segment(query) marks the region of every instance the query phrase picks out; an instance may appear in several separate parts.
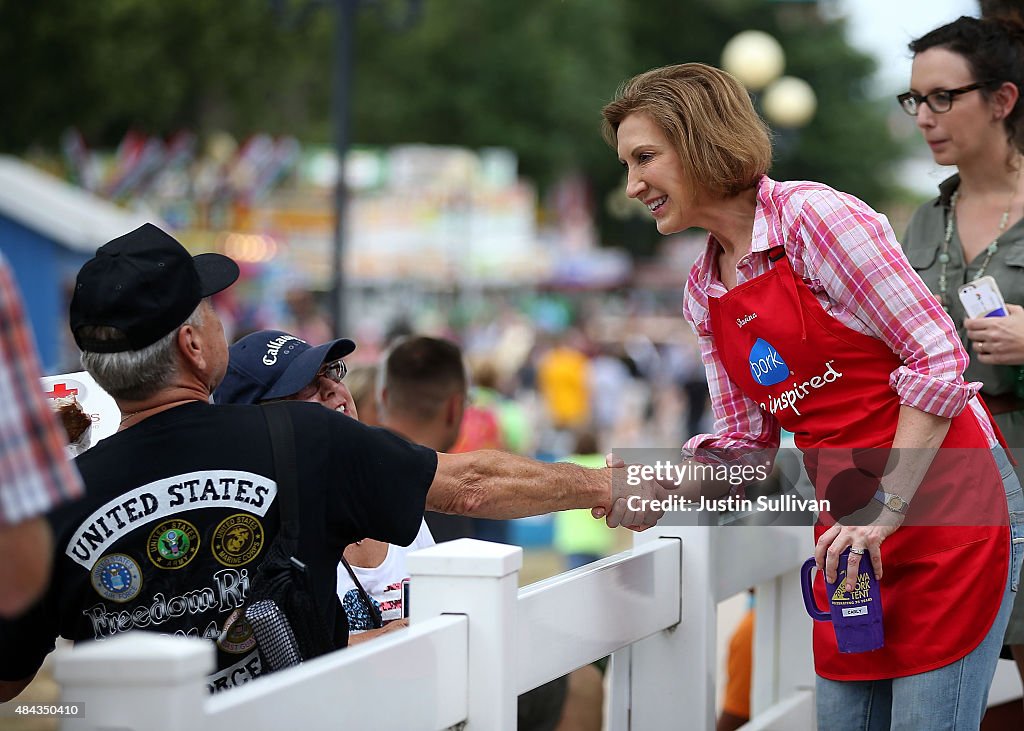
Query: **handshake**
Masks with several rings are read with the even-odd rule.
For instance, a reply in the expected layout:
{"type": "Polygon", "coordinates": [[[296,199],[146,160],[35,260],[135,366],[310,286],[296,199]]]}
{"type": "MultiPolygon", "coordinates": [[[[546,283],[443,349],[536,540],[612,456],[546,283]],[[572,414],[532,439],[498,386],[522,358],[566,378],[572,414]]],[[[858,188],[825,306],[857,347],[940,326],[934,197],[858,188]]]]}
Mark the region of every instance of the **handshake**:
{"type": "MultiPolygon", "coordinates": [[[[685,484],[667,480],[661,475],[652,476],[634,465],[627,467],[622,459],[610,454],[606,457],[606,466],[612,469],[612,480],[610,508],[594,507],[591,514],[597,519],[604,518],[609,527],[623,526],[635,531],[643,531],[655,525],[665,512],[662,506],[674,495],[679,500],[692,491],[683,489],[685,484]]],[[[699,484],[694,484],[693,488],[699,488],[699,484]]]]}

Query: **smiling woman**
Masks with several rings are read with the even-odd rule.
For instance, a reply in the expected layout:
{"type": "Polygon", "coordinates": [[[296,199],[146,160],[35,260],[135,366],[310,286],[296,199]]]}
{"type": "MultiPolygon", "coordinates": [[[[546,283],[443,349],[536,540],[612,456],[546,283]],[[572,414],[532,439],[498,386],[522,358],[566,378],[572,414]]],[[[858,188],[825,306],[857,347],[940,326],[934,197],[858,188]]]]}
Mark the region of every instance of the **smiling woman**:
{"type": "MultiPolygon", "coordinates": [[[[748,214],[753,207],[756,186],[771,164],[771,147],[767,127],[755,112],[744,88],[728,73],[702,64],[685,64],[648,71],[622,85],[615,100],[605,107],[603,131],[606,140],[615,147],[627,173],[626,195],[644,203],[653,214],[659,233],[666,235],[697,226],[712,231],[724,249],[724,262],[733,265],[749,243],[748,214]]],[[[725,268],[725,281],[730,286],[735,284],[731,266],[725,268]]]]}
{"type": "Polygon", "coordinates": [[[338,339],[314,346],[289,333],[272,329],[249,334],[230,347],[227,373],[213,394],[215,403],[257,403],[282,399],[315,402],[358,418],[352,396],[343,382],[348,368],[342,358],[354,352],[355,343],[348,339],[338,339]]]}
{"type": "MultiPolygon", "coordinates": [[[[840,654],[831,625],[819,622],[813,631],[819,727],[833,729],[873,727],[935,728],[940,720],[967,728],[979,725],[1010,606],[1010,545],[1006,494],[1021,502],[1019,484],[997,444],[996,432],[975,391],[961,376],[968,358],[952,324],[908,262],[884,217],[853,197],[816,182],[776,182],[765,175],[772,156],[767,133],[742,85],[726,72],[700,64],[684,64],[651,70],[626,82],[604,110],[604,134],[627,169],[627,194],[647,205],[662,235],[698,226],[709,231],[706,247],[691,269],[683,302],[684,315],[699,338],[715,419],[714,433],[695,435],[682,447],[690,462],[758,465],[778,447],[782,427],[794,434],[823,509],[816,527],[817,602],[827,603],[823,577],[836,584],[841,556],[846,556],[845,588],[851,591],[860,572],[879,578],[886,620],[884,648],[861,654],[840,654]],[[832,470],[848,453],[880,449],[885,468],[872,475],[860,463],[832,470]],[[950,522],[949,514],[985,503],[985,514],[950,522]],[[947,457],[954,453],[971,463],[950,471],[947,457]],[[942,602],[920,602],[940,584],[944,590],[942,602]],[[828,476],[857,474],[840,486],[828,476]],[[944,505],[942,516],[928,505],[937,499],[944,505]],[[967,473],[972,477],[971,494],[962,489],[967,473]]],[[[743,488],[697,477],[672,486],[680,496],[712,503],[727,490],[743,499],[743,488]]],[[[944,104],[941,94],[914,102],[944,104]]],[[[979,96],[964,91],[955,103],[979,96]]]]}
{"type": "Polygon", "coordinates": [[[745,90],[726,72],[699,64],[683,64],[653,70],[635,77],[620,88],[616,100],[605,107],[603,133],[610,145],[618,147],[621,162],[630,170],[628,159],[639,152],[623,142],[620,126],[633,112],[640,112],[656,128],[664,143],[679,156],[683,167],[692,179],[700,180],[706,190],[717,195],[732,195],[752,187],[771,165],[771,148],[767,127],[754,110],[745,90]]]}

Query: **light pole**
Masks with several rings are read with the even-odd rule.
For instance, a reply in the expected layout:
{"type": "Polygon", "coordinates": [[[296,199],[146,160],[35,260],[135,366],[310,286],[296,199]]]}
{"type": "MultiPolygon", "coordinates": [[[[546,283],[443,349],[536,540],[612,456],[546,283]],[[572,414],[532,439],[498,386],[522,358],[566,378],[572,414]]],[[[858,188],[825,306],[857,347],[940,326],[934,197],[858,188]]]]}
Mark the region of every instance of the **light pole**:
{"type": "Polygon", "coordinates": [[[724,45],[722,55],[722,68],[733,75],[751,91],[759,92],[782,74],[785,64],[785,56],[782,47],[774,37],[765,32],[754,30],[747,30],[736,35],[724,45]]]}
{"type": "Polygon", "coordinates": [[[788,128],[798,128],[806,125],[813,118],[817,104],[816,97],[812,88],[805,80],[790,76],[781,76],[785,66],[785,56],[782,47],[774,37],[761,31],[748,30],[738,34],[728,41],[723,48],[721,67],[733,75],[750,90],[768,120],[779,127],[788,128]]]}
{"type": "Polygon", "coordinates": [[[346,160],[350,142],[350,104],[352,71],[354,52],[354,34],[353,29],[360,0],[334,0],[335,28],[333,88],[332,92],[335,147],[337,158],[337,176],[334,192],[334,222],[330,303],[334,326],[335,338],[347,333],[344,266],[345,230],[347,214],[346,160]]]}
{"type": "Polygon", "coordinates": [[[765,91],[762,101],[766,116],[780,127],[795,128],[802,127],[809,123],[815,114],[817,103],[815,94],[809,83],[802,79],[790,76],[783,76],[777,80],[765,91]]]}
{"type": "Polygon", "coordinates": [[[350,104],[354,63],[355,35],[354,30],[358,11],[364,7],[375,7],[387,20],[393,29],[400,30],[408,28],[418,20],[424,0],[406,0],[396,8],[393,3],[386,3],[382,0],[310,0],[302,6],[290,10],[286,0],[270,0],[274,11],[280,18],[295,13],[301,18],[307,17],[311,10],[329,4],[334,14],[335,26],[332,72],[332,107],[334,142],[337,159],[337,175],[333,198],[334,214],[330,306],[336,337],[347,333],[345,296],[344,255],[345,251],[348,195],[346,184],[346,160],[351,141],[351,119],[350,104]]]}

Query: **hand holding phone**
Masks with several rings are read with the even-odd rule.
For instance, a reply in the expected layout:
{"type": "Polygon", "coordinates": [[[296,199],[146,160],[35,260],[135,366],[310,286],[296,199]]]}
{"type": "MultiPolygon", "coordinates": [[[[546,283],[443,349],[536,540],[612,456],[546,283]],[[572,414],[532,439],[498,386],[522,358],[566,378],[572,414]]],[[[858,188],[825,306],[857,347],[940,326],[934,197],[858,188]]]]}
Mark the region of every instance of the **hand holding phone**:
{"type": "Polygon", "coordinates": [[[968,318],[1003,317],[1007,315],[1006,305],[994,277],[984,276],[969,283],[959,288],[958,293],[968,318]]]}
{"type": "MultiPolygon", "coordinates": [[[[1006,304],[1006,317],[993,317],[969,318],[964,321],[967,337],[979,362],[989,365],[1020,366],[1024,363],[1024,308],[1015,304],[1006,304]]],[[[1024,391],[1020,395],[1024,397],[1024,391]]]]}

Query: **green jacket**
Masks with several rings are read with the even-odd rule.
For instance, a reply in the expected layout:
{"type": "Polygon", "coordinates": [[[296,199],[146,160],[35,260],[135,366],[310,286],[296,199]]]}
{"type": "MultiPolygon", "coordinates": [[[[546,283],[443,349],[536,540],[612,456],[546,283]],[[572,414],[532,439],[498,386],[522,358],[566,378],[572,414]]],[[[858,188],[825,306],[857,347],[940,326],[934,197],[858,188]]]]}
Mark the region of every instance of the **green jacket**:
{"type": "MultiPolygon", "coordinates": [[[[950,209],[950,200],[960,181],[959,175],[954,175],[939,184],[939,196],[919,206],[912,217],[903,240],[903,247],[911,264],[929,289],[938,296],[938,281],[941,268],[939,259],[950,209]]],[[[978,362],[967,338],[963,322],[966,315],[957,293],[959,287],[976,277],[985,256],[984,251],[970,263],[965,263],[958,232],[954,230],[948,251],[950,259],[947,265],[947,305],[961,339],[972,359],[964,374],[965,381],[980,381],[986,394],[998,395],[1011,394],[1017,389],[1019,368],[1012,366],[992,366],[978,362]]],[[[984,271],[995,279],[1007,303],[1024,305],[1024,220],[1018,220],[1002,234],[997,251],[984,271]]],[[[996,420],[1011,447],[1024,447],[1024,412],[1018,411],[996,416],[996,420]]]]}

